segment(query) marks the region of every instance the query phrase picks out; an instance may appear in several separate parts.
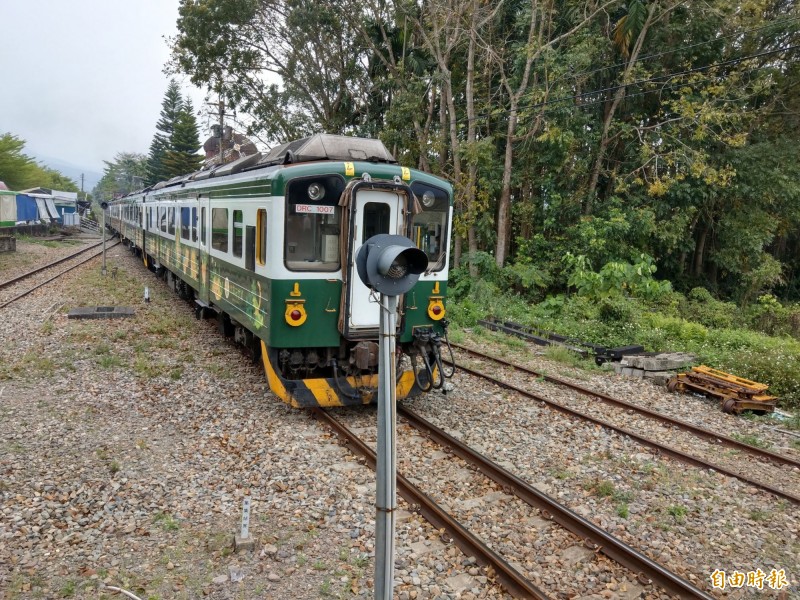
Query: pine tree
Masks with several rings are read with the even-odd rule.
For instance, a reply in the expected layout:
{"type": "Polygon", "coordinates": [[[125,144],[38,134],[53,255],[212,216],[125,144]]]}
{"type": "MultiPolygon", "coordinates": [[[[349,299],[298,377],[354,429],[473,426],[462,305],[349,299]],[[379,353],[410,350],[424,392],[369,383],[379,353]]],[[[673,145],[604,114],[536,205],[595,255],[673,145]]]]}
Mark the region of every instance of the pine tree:
{"type": "Polygon", "coordinates": [[[166,152],[163,160],[163,164],[167,172],[168,178],[173,176],[186,174],[199,170],[203,160],[202,156],[197,153],[200,148],[199,134],[198,127],[191,100],[187,97],[183,103],[183,108],[176,119],[169,143],[169,148],[166,152]]]}
{"type": "Polygon", "coordinates": [[[176,123],[185,106],[181,95],[179,85],[171,79],[162,102],[162,108],[159,119],[156,125],[157,132],[154,137],[150,147],[147,163],[147,182],[151,185],[170,178],[169,173],[164,164],[165,157],[170,148],[170,143],[176,123]]]}

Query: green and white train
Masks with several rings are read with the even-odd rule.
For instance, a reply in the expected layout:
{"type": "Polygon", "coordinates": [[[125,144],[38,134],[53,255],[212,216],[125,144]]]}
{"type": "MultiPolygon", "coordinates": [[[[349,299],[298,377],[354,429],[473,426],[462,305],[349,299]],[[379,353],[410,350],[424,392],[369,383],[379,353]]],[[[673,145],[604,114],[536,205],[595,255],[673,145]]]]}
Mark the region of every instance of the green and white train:
{"type": "Polygon", "coordinates": [[[413,289],[399,300],[397,398],[411,397],[443,385],[445,375],[440,350],[446,339],[446,298],[453,198],[452,186],[440,178],[398,165],[383,144],[377,140],[320,134],[276,147],[268,153],[248,156],[231,163],[170,180],[110,203],[107,209],[110,227],[183,297],[195,303],[197,316],[216,314],[223,331],[261,356],[272,392],[294,407],[334,406],[369,403],[377,398],[379,304],[356,273],[355,256],[361,245],[374,234],[398,234],[409,238],[428,256],[428,266],[413,289]]]}

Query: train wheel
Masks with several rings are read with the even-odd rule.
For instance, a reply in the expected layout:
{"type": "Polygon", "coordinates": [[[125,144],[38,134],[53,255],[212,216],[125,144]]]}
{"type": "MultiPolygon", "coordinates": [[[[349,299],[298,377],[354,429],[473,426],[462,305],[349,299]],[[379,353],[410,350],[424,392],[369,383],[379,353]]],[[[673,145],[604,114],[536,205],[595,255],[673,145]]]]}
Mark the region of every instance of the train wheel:
{"type": "Polygon", "coordinates": [[[728,398],[723,401],[722,408],[722,412],[729,414],[736,414],[736,404],[737,404],[735,400],[731,398],[728,398]]]}
{"type": "Polygon", "coordinates": [[[669,392],[676,392],[678,389],[679,384],[679,380],[676,378],[671,378],[667,384],[667,388],[669,392]]]}

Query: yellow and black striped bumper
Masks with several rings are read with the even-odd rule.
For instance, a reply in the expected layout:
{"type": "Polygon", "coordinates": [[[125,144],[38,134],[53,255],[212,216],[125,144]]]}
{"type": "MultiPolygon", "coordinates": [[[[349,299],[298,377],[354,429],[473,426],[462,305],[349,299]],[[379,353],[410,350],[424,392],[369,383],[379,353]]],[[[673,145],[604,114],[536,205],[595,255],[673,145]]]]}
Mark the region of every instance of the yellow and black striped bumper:
{"type": "MultiPolygon", "coordinates": [[[[367,404],[377,401],[378,374],[361,377],[322,378],[295,380],[285,380],[273,366],[267,346],[262,340],[262,359],[271,391],[288,404],[296,408],[347,406],[367,404]]],[[[422,393],[418,385],[416,385],[413,371],[409,370],[403,373],[396,386],[396,399],[402,399],[416,396],[422,393]]]]}

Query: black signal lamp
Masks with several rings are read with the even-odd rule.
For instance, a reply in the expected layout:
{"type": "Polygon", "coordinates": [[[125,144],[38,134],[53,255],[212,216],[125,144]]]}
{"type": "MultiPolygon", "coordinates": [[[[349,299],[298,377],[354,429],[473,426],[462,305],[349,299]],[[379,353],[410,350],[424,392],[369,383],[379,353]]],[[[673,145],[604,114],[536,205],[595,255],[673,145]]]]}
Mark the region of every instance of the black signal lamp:
{"type": "Polygon", "coordinates": [[[428,259],[426,254],[415,246],[411,240],[399,235],[379,234],[368,239],[359,249],[356,256],[356,265],[360,280],[371,289],[388,296],[399,296],[409,291],[417,282],[420,276],[428,266],[428,259]]]}

